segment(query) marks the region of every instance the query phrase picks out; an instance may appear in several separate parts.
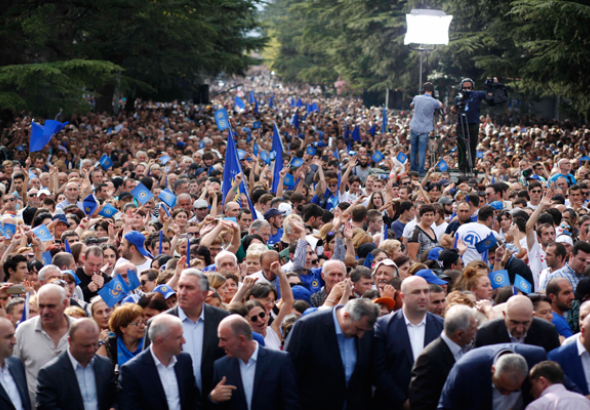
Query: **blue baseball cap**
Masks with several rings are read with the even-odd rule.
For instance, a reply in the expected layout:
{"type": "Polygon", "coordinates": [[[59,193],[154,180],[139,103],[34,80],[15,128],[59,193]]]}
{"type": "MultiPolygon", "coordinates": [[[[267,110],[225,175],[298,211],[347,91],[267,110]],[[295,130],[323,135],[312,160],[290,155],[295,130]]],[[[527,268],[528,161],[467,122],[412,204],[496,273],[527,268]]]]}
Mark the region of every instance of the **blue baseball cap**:
{"type": "Polygon", "coordinates": [[[503,204],[501,201],[494,201],[489,204],[495,210],[502,210],[504,209],[503,204]]]}
{"type": "Polygon", "coordinates": [[[139,232],[135,231],[131,231],[124,235],[124,239],[126,239],[130,244],[134,245],[137,249],[143,256],[153,258],[153,256],[144,248],[145,239],[144,235],[139,232]]]}
{"type": "Polygon", "coordinates": [[[428,254],[428,260],[433,260],[438,261],[439,257],[439,255],[445,250],[441,247],[435,247],[430,250],[428,254]]]}
{"type": "Polygon", "coordinates": [[[57,221],[66,224],[69,228],[70,224],[67,220],[67,218],[65,214],[55,214],[53,218],[54,221],[57,221]]]}
{"type": "Polygon", "coordinates": [[[170,286],[166,285],[159,285],[153,289],[153,292],[155,292],[159,293],[163,295],[165,299],[167,299],[171,296],[176,294],[176,293],[170,286]]]}
{"type": "Polygon", "coordinates": [[[448,285],[448,282],[445,281],[441,279],[432,272],[432,270],[427,269],[423,269],[416,272],[415,276],[418,276],[424,278],[429,284],[444,285],[448,285]]]}
{"type": "Polygon", "coordinates": [[[299,285],[296,285],[291,288],[293,294],[294,300],[301,300],[305,301],[309,304],[311,305],[311,299],[310,301],[311,293],[308,289],[303,286],[299,285]]]}

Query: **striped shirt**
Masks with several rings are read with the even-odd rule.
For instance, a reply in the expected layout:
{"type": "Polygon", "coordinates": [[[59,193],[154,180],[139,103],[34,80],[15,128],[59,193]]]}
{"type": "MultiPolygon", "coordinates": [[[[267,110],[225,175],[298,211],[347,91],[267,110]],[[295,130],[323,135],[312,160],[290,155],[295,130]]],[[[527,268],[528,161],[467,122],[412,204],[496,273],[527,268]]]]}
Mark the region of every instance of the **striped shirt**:
{"type": "Polygon", "coordinates": [[[417,133],[428,133],[433,130],[433,122],[434,110],[441,108],[441,103],[429,94],[424,94],[415,96],[412,102],[412,106],[414,107],[414,114],[410,123],[411,130],[417,133]]]}

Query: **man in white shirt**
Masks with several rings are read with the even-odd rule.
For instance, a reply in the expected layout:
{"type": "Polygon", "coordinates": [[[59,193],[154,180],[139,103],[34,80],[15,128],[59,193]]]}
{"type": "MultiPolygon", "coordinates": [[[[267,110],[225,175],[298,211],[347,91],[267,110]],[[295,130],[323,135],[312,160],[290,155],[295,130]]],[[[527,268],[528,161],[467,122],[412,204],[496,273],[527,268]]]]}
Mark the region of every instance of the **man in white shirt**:
{"type": "Polygon", "coordinates": [[[296,374],[289,353],[267,349],[253,340],[251,327],[244,318],[234,314],[222,320],[218,329],[220,345],[225,351],[227,356],[219,359],[215,363],[214,380],[215,388],[211,391],[210,400],[216,403],[231,401],[227,408],[268,409],[296,409],[300,407],[297,386],[296,374]]]}
{"type": "Polygon", "coordinates": [[[139,232],[135,231],[131,231],[124,235],[121,246],[121,257],[116,263],[114,269],[116,270],[118,266],[126,262],[130,262],[136,266],[138,275],[141,275],[142,272],[151,268],[152,256],[146,249],[144,245],[145,243],[145,237],[139,232]]]}
{"type": "Polygon", "coordinates": [[[18,357],[12,356],[14,347],[16,343],[15,332],[15,327],[8,319],[0,318],[0,408],[12,410],[30,410],[31,406],[28,393],[24,367],[22,362],[18,357]]]}
{"type": "MultiPolygon", "coordinates": [[[[542,271],[547,268],[546,254],[547,246],[555,241],[556,234],[554,226],[548,223],[545,223],[537,227],[536,225],[540,215],[551,205],[551,197],[545,196],[540,201],[538,205],[526,224],[526,240],[529,264],[533,276],[535,289],[539,289],[539,278],[542,271]]],[[[542,192],[542,187],[537,182],[532,190],[542,192]]]]}
{"type": "Polygon", "coordinates": [[[477,243],[483,241],[492,231],[491,229],[493,224],[494,216],[494,210],[490,205],[486,205],[479,209],[477,223],[469,223],[461,225],[458,229],[455,236],[455,242],[461,240],[469,247],[462,257],[465,265],[474,260],[481,260],[487,263],[488,257],[486,250],[482,255],[478,252],[475,246],[477,243]]]}
{"type": "Polygon", "coordinates": [[[544,361],[535,365],[531,370],[529,374],[529,379],[531,386],[531,394],[536,400],[529,404],[525,410],[568,410],[572,409],[581,410],[590,410],[590,401],[582,395],[577,393],[568,391],[563,384],[564,380],[564,373],[559,364],[549,361],[544,361]]]}

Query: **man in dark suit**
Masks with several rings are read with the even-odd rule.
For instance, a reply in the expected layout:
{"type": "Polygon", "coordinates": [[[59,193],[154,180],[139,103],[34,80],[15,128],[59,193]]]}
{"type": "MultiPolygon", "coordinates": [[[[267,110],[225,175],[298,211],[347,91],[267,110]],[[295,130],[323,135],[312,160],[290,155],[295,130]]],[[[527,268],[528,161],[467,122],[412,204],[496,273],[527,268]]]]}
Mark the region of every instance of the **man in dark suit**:
{"type": "Polygon", "coordinates": [[[527,296],[517,295],[510,298],[507,303],[503,318],[494,319],[483,324],[479,329],[476,335],[474,345],[476,347],[501,343],[514,343],[535,345],[543,347],[547,353],[560,346],[559,336],[554,325],[542,319],[533,317],[533,305],[527,296]]]}
{"type": "Polygon", "coordinates": [[[297,410],[301,409],[297,385],[297,379],[294,367],[289,354],[284,352],[267,349],[253,340],[251,327],[244,318],[238,315],[231,315],[220,322],[218,333],[221,347],[226,351],[226,357],[216,360],[215,365],[213,383],[216,387],[211,391],[210,399],[219,409],[236,410],[260,409],[271,410],[297,410]]]}
{"type": "Polygon", "coordinates": [[[375,408],[390,409],[405,409],[409,407],[409,389],[412,368],[415,361],[425,347],[439,336],[443,329],[443,319],[428,311],[430,300],[429,285],[422,277],[412,276],[403,280],[401,287],[401,296],[403,300],[403,308],[378,320],[375,329],[373,364],[375,390],[375,408]]]}
{"type": "Polygon", "coordinates": [[[152,343],[149,348],[138,355],[121,367],[119,378],[119,410],[159,410],[163,409],[172,410],[194,410],[200,408],[200,395],[193,372],[192,360],[189,354],[182,351],[185,340],[183,336],[183,325],[180,319],[171,315],[162,314],[153,318],[149,332],[152,343]]]}
{"type": "Polygon", "coordinates": [[[522,408],[532,400],[529,392],[530,388],[528,381],[528,369],[546,359],[546,353],[541,347],[518,344],[497,344],[474,349],[464,355],[453,367],[444,385],[438,406],[439,410],[496,410],[500,408],[522,408]]]}
{"type": "Polygon", "coordinates": [[[585,369],[584,362],[582,358],[584,356],[588,358],[590,350],[590,315],[585,317],[581,328],[581,332],[577,340],[571,343],[565,344],[558,348],[551,351],[548,355],[549,360],[559,363],[563,370],[566,376],[570,378],[578,387],[585,396],[589,396],[590,392],[588,381],[586,377],[586,371],[590,369],[585,369]],[[581,355],[577,352],[583,351],[581,355]]]}
{"type": "Polygon", "coordinates": [[[445,381],[452,367],[463,355],[472,341],[477,330],[477,321],[473,310],[466,305],[455,305],[450,308],[445,315],[444,332],[424,349],[414,364],[409,390],[410,408],[414,410],[436,410],[445,381]]]}
{"type": "Polygon", "coordinates": [[[116,402],[116,382],[112,366],[109,360],[96,354],[98,347],[100,331],[97,324],[91,319],[83,319],[73,323],[69,330],[68,340],[69,348],[39,370],[36,394],[36,402],[37,410],[55,410],[62,409],[85,410],[87,405],[98,410],[110,410],[116,402]],[[83,381],[94,379],[94,383],[88,384],[83,381]]]}
{"type": "MultiPolygon", "coordinates": [[[[218,326],[222,319],[229,315],[228,311],[221,310],[204,303],[209,290],[209,283],[207,277],[196,269],[183,269],[184,256],[179,262],[177,267],[181,272],[178,284],[178,305],[165,313],[181,318],[183,326],[186,343],[183,347],[183,351],[191,356],[194,375],[202,395],[201,400],[205,407],[209,406],[207,398],[213,387],[212,383],[215,360],[224,356],[224,351],[218,346],[219,342],[217,332],[218,326]]],[[[149,329],[151,320],[148,324],[146,341],[143,345],[146,350],[150,344],[149,329]]]]}
{"type": "Polygon", "coordinates": [[[10,410],[31,410],[31,404],[26,379],[25,371],[23,363],[18,357],[12,356],[14,348],[16,344],[15,328],[11,321],[4,318],[0,318],[0,378],[2,381],[0,384],[0,408],[10,410]],[[8,388],[4,388],[5,384],[8,388]]]}
{"type": "Polygon", "coordinates": [[[285,350],[291,354],[297,375],[302,408],[306,410],[342,410],[345,405],[347,410],[365,410],[371,405],[371,384],[370,361],[373,339],[373,326],[379,314],[379,307],[368,299],[352,299],[344,307],[338,306],[330,310],[322,310],[299,319],[295,324],[286,341],[285,350]]]}

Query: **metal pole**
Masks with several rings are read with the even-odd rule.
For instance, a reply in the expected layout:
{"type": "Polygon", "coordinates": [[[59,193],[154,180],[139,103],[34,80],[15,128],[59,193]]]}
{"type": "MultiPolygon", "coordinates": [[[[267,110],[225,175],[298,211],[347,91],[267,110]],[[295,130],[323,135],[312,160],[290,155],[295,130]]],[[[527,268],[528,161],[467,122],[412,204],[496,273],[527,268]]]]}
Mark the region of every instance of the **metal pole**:
{"type": "Polygon", "coordinates": [[[388,109],[389,107],[388,108],[389,96],[389,88],[386,89],[385,104],[385,108],[388,109]]]}
{"type": "Polygon", "coordinates": [[[419,84],[418,93],[420,93],[422,89],[422,79],[423,61],[423,50],[420,50],[420,63],[419,76],[420,74],[419,80],[419,84]]]}

